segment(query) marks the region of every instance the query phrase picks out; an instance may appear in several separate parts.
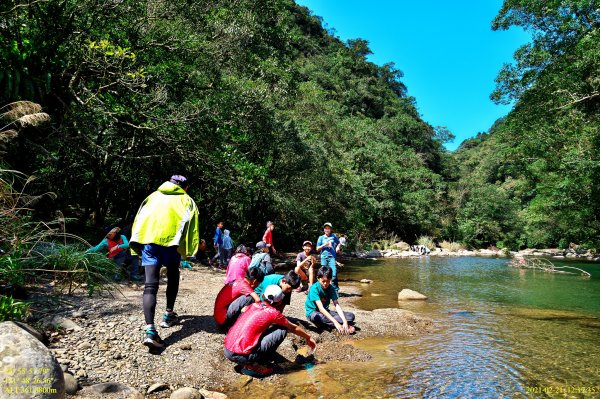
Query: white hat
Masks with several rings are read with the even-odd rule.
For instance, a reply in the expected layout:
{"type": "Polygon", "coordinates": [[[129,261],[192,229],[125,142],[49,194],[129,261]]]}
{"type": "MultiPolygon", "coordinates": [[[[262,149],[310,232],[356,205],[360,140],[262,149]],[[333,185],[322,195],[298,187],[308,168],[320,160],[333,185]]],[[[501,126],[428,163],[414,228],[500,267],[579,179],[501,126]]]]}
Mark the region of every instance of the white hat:
{"type": "Polygon", "coordinates": [[[263,293],[263,299],[268,302],[272,304],[280,302],[284,297],[284,294],[281,288],[277,285],[270,285],[268,286],[267,286],[263,293]]]}

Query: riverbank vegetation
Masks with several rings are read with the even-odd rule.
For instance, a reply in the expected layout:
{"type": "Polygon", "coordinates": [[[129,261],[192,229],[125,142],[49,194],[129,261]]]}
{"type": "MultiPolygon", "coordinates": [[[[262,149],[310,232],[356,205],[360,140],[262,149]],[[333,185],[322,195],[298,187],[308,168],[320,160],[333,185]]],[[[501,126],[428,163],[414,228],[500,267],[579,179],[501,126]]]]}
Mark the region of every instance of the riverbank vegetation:
{"type": "MultiPolygon", "coordinates": [[[[515,110],[484,133],[464,142],[456,153],[448,153],[442,145],[453,136],[446,128],[430,126],[420,117],[415,100],[402,82],[402,73],[394,64],[376,65],[368,61],[368,42],[358,39],[342,42],[315,16],[290,0],[240,1],[159,1],[51,0],[35,2],[17,0],[0,4],[0,105],[4,105],[0,148],[3,166],[38,177],[27,185],[33,195],[55,192],[58,197],[43,196],[35,205],[32,220],[50,220],[60,210],[67,230],[83,234],[93,227],[97,240],[104,225],[131,223],[140,202],[172,173],[185,174],[194,181],[190,192],[200,208],[204,236],[209,237],[215,222],[223,219],[237,240],[251,242],[260,238],[266,220],[276,220],[278,247],[297,247],[302,240],[318,236],[322,222],[330,221],[354,243],[384,240],[394,234],[410,244],[422,236],[478,247],[514,248],[568,245],[573,242],[597,249],[600,226],[599,164],[599,14],[593,2],[506,1],[493,23],[494,30],[518,25],[533,32],[535,40],[515,53],[515,63],[500,70],[493,98],[500,102],[515,101],[515,110]],[[15,123],[8,113],[22,99],[42,106],[36,110],[50,116],[43,124],[15,123]]],[[[6,234],[1,245],[8,250],[6,234]]]]}

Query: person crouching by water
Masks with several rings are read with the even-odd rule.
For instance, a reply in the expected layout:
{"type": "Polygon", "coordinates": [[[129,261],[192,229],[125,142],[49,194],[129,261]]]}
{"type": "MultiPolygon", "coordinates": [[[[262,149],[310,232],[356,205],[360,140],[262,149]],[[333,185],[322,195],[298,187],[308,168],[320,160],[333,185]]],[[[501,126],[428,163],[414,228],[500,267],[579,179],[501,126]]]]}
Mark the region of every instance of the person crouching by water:
{"type": "Polygon", "coordinates": [[[245,277],[235,279],[235,280],[225,284],[218,294],[215,301],[213,315],[218,327],[222,330],[225,330],[234,323],[242,312],[243,308],[248,305],[246,296],[250,296],[257,303],[261,301],[259,295],[255,293],[254,289],[263,281],[264,277],[262,271],[258,268],[252,268],[247,271],[245,277]]]}
{"type": "Polygon", "coordinates": [[[170,327],[178,323],[178,316],[173,310],[178,292],[180,275],[179,268],[181,258],[193,256],[198,250],[199,244],[198,217],[198,209],[194,201],[187,193],[190,183],[184,176],[174,175],[143,201],[133,223],[131,242],[132,248],[141,252],[142,260],[142,266],[145,270],[145,286],[143,296],[143,307],[146,326],[146,333],[143,344],[151,348],[163,348],[165,344],[158,334],[154,322],[156,303],[161,267],[165,266],[167,270],[166,307],[160,326],[164,328],[170,327]]]}
{"type": "Polygon", "coordinates": [[[284,295],[280,287],[276,285],[269,285],[262,294],[262,302],[251,304],[230,329],[224,341],[224,354],[226,358],[243,366],[241,373],[255,377],[265,377],[273,373],[273,368],[267,364],[287,335],[288,331],[305,339],[312,352],[316,349],[316,342],[304,329],[288,320],[276,307],[283,299],[284,295]]]}
{"type": "Polygon", "coordinates": [[[350,325],[356,319],[353,313],[344,311],[338,302],[338,295],[332,284],[332,272],[330,267],[322,266],[317,273],[317,283],[313,284],[309,290],[305,304],[306,316],[308,320],[314,323],[317,327],[329,329],[336,328],[342,335],[355,333],[354,327],[350,325]],[[329,305],[332,301],[335,307],[335,311],[329,311],[329,305]]]}
{"type": "MultiPolygon", "coordinates": [[[[130,264],[130,279],[133,281],[138,281],[142,278],[138,276],[138,257],[129,255],[129,242],[125,235],[120,234],[121,230],[119,227],[115,227],[108,232],[103,240],[97,245],[87,250],[86,253],[107,253],[107,257],[115,262],[120,268],[126,264],[130,264]]],[[[117,275],[116,277],[117,281],[121,277],[117,275]]]]}

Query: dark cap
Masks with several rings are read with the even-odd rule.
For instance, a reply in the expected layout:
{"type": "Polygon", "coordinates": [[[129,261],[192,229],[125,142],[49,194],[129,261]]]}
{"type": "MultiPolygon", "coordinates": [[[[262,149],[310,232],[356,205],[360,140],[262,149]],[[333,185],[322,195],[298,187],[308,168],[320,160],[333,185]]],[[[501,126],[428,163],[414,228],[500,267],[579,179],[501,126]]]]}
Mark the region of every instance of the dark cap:
{"type": "Polygon", "coordinates": [[[183,187],[184,186],[188,185],[188,181],[185,176],[179,175],[172,175],[169,181],[172,183],[176,184],[183,187]]]}
{"type": "Polygon", "coordinates": [[[263,249],[267,247],[266,243],[263,241],[259,241],[256,245],[256,249],[263,249]]]}

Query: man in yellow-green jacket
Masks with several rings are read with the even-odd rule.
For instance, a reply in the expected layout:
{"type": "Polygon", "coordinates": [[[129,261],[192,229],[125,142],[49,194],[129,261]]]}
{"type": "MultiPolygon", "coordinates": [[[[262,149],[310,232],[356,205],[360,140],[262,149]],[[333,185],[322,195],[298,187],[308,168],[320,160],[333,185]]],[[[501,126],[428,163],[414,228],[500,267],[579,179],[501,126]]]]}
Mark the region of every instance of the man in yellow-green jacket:
{"type": "Polygon", "coordinates": [[[166,328],[178,323],[177,315],[173,310],[179,287],[179,266],[181,259],[193,255],[197,252],[199,243],[198,216],[198,210],[194,201],[186,192],[189,187],[189,181],[183,176],[174,174],[169,181],[165,182],[141,204],[133,224],[130,245],[133,250],[141,255],[145,276],[145,285],[143,297],[143,306],[146,325],[146,335],[143,342],[148,347],[161,348],[165,346],[154,325],[154,320],[161,265],[167,269],[166,310],[160,326],[166,328]]]}

